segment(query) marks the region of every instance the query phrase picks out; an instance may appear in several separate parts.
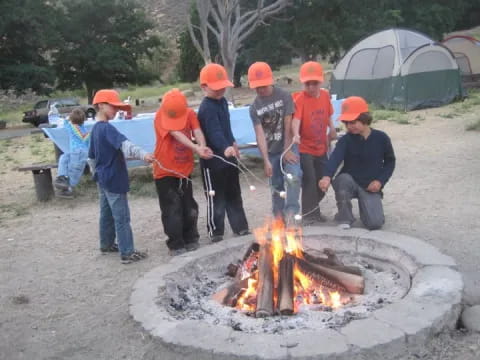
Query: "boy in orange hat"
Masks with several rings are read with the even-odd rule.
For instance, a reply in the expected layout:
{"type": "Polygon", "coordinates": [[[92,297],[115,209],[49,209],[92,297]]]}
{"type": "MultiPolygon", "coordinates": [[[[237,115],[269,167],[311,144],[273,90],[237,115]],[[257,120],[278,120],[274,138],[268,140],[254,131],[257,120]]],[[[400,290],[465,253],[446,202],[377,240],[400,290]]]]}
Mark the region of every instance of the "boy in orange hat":
{"type": "Polygon", "coordinates": [[[289,223],[293,222],[295,215],[299,214],[300,208],[299,199],[302,174],[297,144],[293,144],[292,119],[294,108],[293,100],[291,95],[278,87],[274,86],[273,74],[269,65],[263,62],[256,62],[249,67],[248,72],[249,87],[256,90],[257,96],[250,107],[250,114],[255,130],[258,147],[263,158],[265,175],[270,178],[270,182],[273,189],[272,194],[272,209],[274,217],[281,217],[289,223]],[[286,176],[282,172],[281,156],[284,151],[283,165],[286,176]],[[284,195],[286,183],[286,201],[284,195]]]}
{"type": "Polygon", "coordinates": [[[156,138],[154,157],[159,162],[154,162],[153,171],[162,217],[164,232],[168,236],[167,245],[171,256],[195,250],[199,247],[199,236],[197,227],[198,213],[198,205],[193,197],[192,183],[189,179],[194,167],[194,151],[203,159],[208,159],[212,157],[212,151],[207,147],[195,112],[187,106],[187,99],[177,88],[167,92],[163,97],[161,105],[156,113],[154,123],[156,138]],[[191,141],[193,135],[197,144],[191,141]]]}
{"type": "Polygon", "coordinates": [[[293,119],[293,125],[294,141],[299,144],[300,158],[303,175],[302,180],[302,201],[303,225],[326,221],[319,208],[319,204],[325,194],[316,186],[323,175],[323,171],[327,158],[328,145],[330,141],[336,138],[336,131],[331,118],[333,111],[329,91],[320,88],[323,81],[323,70],[321,64],[310,60],[300,67],[300,80],[304,86],[304,91],[294,94],[295,112],[293,119]]]}
{"type": "Polygon", "coordinates": [[[130,215],[127,194],[129,190],[129,179],[125,160],[129,158],[143,160],[147,162],[153,162],[153,156],[132,143],[113,126],[108,122],[114,118],[117,110],[123,110],[127,107],[120,99],[118,93],[114,90],[104,89],[97,92],[94,97],[93,102],[97,110],[97,121],[92,130],[88,157],[93,173],[93,178],[98,184],[100,203],[100,222],[99,226],[100,244],[100,249],[103,253],[119,251],[122,263],[126,264],[144,259],[148,255],[135,250],[132,231],[130,224],[130,215]],[[116,237],[118,245],[114,242],[116,237]]]}
{"type": "MultiPolygon", "coordinates": [[[[239,177],[239,169],[218,158],[208,159],[201,159],[201,164],[204,188],[207,196],[207,228],[212,242],[217,242],[223,240],[225,211],[227,214],[229,222],[234,233],[241,236],[249,233],[248,224],[243,206],[239,177]]],[[[237,164],[236,158],[240,154],[231,129],[230,118],[227,101],[224,96],[227,87],[233,86],[229,79],[225,69],[222,65],[212,63],[203,67],[200,73],[200,84],[205,95],[198,111],[198,117],[208,145],[216,155],[231,163],[237,164]]]]}
{"type": "Polygon", "coordinates": [[[343,228],[349,228],[355,220],[352,211],[351,199],[358,198],[360,217],[365,227],[371,230],[382,228],[385,220],[382,203],[382,189],[388,181],[393,173],[396,161],[391,141],[387,134],[379,130],[371,128],[372,117],[369,112],[368,105],[362,97],[353,96],[345,99],[342,104],[342,112],[339,118],[345,125],[348,133],[339,140],[326,165],[324,175],[319,182],[319,186],[322,191],[326,192],[339,165],[343,162],[343,166],[333,182],[338,210],[335,219],[343,228]]]}

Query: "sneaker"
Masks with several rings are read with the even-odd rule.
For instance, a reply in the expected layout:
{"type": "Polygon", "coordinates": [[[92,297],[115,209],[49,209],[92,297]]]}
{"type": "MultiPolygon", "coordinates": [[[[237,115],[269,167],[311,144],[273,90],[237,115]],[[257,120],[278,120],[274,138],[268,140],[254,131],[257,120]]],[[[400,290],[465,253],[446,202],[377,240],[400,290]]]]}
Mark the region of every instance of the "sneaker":
{"type": "Polygon", "coordinates": [[[56,192],[56,196],[60,198],[69,199],[74,199],[73,192],[74,191],[67,189],[56,192]]]}
{"type": "Polygon", "coordinates": [[[241,236],[243,236],[251,234],[250,230],[248,229],[244,229],[236,233],[236,235],[241,236]]]}
{"type": "Polygon", "coordinates": [[[100,248],[100,251],[105,254],[106,253],[111,253],[118,252],[119,250],[118,245],[115,243],[106,248],[100,248]]]}
{"type": "Polygon", "coordinates": [[[138,251],[135,251],[130,254],[125,256],[121,256],[121,260],[122,264],[128,264],[139,261],[144,259],[148,256],[147,253],[138,251]]]}
{"type": "Polygon", "coordinates": [[[198,242],[187,243],[185,246],[185,250],[188,251],[192,251],[197,250],[200,246],[199,242],[197,241],[198,242]]]}
{"type": "Polygon", "coordinates": [[[68,190],[70,186],[68,177],[62,175],[60,176],[59,176],[55,179],[54,184],[55,188],[59,190],[68,190]]]}
{"type": "Polygon", "coordinates": [[[342,223],[338,225],[338,228],[343,230],[347,230],[351,228],[351,225],[347,223],[342,223]]]}
{"type": "Polygon", "coordinates": [[[219,242],[223,240],[223,235],[213,235],[212,237],[211,235],[211,239],[210,237],[212,243],[214,243],[219,242]]]}
{"type": "Polygon", "coordinates": [[[169,249],[169,255],[172,256],[176,256],[181,255],[185,253],[186,253],[187,250],[184,248],[181,248],[177,249],[169,249]]]}

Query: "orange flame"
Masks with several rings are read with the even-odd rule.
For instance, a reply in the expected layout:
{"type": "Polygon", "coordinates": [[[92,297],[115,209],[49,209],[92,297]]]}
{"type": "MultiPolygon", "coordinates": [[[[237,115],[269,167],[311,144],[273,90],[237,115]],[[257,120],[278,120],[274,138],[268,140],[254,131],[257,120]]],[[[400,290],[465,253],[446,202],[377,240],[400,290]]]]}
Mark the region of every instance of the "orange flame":
{"type": "MultiPolygon", "coordinates": [[[[298,258],[303,258],[303,247],[301,242],[302,236],[301,228],[286,228],[281,219],[276,219],[262,227],[254,230],[255,237],[260,246],[262,246],[270,242],[273,260],[274,304],[277,304],[277,292],[279,273],[279,264],[285,253],[287,253],[298,258]]],[[[314,280],[304,273],[295,265],[293,270],[294,284],[294,312],[297,312],[300,305],[317,304],[322,304],[334,308],[342,306],[341,294],[336,291],[329,291],[325,289],[314,280]]],[[[255,304],[248,300],[257,297],[257,290],[258,280],[251,277],[248,281],[248,287],[244,293],[237,302],[237,308],[247,311],[255,311],[255,304]]]]}

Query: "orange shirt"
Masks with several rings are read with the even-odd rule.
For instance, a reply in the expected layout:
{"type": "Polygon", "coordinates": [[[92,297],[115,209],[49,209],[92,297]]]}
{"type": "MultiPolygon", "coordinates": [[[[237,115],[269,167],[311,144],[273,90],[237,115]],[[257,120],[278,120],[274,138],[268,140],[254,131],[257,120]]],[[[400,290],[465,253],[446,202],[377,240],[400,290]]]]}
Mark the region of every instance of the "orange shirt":
{"type": "Polygon", "coordinates": [[[299,148],[299,152],[310,154],[316,156],[322,156],[328,151],[327,136],[327,131],[330,122],[330,118],[333,114],[334,110],[330,100],[330,96],[328,91],[324,89],[320,89],[320,96],[316,98],[310,96],[304,91],[293,94],[295,105],[295,111],[294,118],[301,120],[300,127],[300,132],[301,142],[299,148]]]}
{"type": "MultiPolygon", "coordinates": [[[[188,177],[192,172],[194,165],[194,156],[192,150],[178,141],[165,129],[161,125],[161,112],[157,111],[154,122],[156,138],[156,143],[154,153],[154,157],[161,163],[163,167],[173,170],[188,177]]],[[[192,109],[188,109],[188,115],[186,125],[184,129],[180,131],[190,139],[192,135],[193,130],[200,128],[199,122],[195,113],[192,109]]],[[[155,179],[159,179],[168,176],[181,178],[179,175],[160,168],[155,161],[153,164],[153,175],[155,179]]]]}

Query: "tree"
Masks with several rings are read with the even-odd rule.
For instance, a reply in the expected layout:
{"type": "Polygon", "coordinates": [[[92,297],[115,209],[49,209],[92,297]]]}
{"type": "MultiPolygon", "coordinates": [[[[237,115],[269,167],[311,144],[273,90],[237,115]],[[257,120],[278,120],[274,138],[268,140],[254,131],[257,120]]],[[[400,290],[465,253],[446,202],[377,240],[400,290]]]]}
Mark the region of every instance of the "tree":
{"type": "Polygon", "coordinates": [[[65,2],[65,20],[63,24],[63,42],[59,50],[55,55],[55,60],[59,84],[59,88],[68,89],[85,87],[90,102],[96,90],[131,83],[144,83],[154,76],[139,65],[139,60],[152,56],[156,48],[161,45],[160,39],[154,35],[150,35],[153,25],[147,18],[141,7],[133,0],[73,0],[65,2]]]}
{"type": "Polygon", "coordinates": [[[290,4],[290,0],[259,0],[255,1],[239,0],[195,0],[195,2],[199,17],[199,26],[194,26],[190,20],[188,24],[193,43],[202,56],[206,64],[211,61],[210,46],[208,36],[209,32],[213,33],[217,42],[222,63],[225,67],[230,78],[233,78],[235,67],[239,52],[245,41],[264,20],[278,13],[290,4]],[[195,33],[194,29],[198,30],[200,34],[198,37],[195,33]],[[253,2],[255,6],[248,6],[253,2]]]}
{"type": "Polygon", "coordinates": [[[14,1],[0,0],[0,89],[7,90],[15,90],[18,94],[28,89],[41,93],[47,93],[52,90],[55,78],[49,59],[49,55],[59,38],[56,23],[60,11],[49,2],[34,0],[18,0],[14,1]]]}

